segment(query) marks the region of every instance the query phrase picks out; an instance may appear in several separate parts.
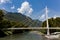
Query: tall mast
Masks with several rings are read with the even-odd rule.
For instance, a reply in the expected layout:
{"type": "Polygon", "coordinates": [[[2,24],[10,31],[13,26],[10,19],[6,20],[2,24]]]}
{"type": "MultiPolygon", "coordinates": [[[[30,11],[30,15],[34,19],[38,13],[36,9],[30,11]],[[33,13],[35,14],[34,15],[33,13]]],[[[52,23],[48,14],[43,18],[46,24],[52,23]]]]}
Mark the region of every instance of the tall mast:
{"type": "Polygon", "coordinates": [[[47,35],[50,35],[49,29],[48,18],[48,10],[47,5],[45,9],[46,13],[46,18],[47,30],[47,35]]]}

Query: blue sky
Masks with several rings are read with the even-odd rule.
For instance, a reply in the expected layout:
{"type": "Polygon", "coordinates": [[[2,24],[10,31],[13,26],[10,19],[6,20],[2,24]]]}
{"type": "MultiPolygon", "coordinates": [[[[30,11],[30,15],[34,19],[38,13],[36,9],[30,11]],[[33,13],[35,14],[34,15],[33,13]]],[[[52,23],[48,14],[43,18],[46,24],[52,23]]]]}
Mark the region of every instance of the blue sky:
{"type": "Polygon", "coordinates": [[[44,21],[45,19],[45,12],[44,9],[45,11],[45,6],[47,6],[49,11],[48,14],[49,18],[54,17],[55,18],[56,17],[60,17],[60,0],[0,0],[0,9],[3,9],[10,12],[19,12],[23,14],[32,18],[33,19],[38,19],[44,21]],[[25,13],[25,11],[26,11],[26,12],[25,13]]]}

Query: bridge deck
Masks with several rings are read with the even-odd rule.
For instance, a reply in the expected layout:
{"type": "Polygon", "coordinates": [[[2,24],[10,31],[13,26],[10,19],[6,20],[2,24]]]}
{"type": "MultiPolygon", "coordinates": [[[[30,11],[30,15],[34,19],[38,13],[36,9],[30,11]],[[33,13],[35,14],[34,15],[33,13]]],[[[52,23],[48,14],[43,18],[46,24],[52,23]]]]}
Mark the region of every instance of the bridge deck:
{"type": "MultiPolygon", "coordinates": [[[[49,28],[44,27],[29,27],[25,28],[6,28],[9,29],[48,29],[49,28]]],[[[60,29],[60,27],[49,27],[50,30],[51,29],[60,29]]]]}

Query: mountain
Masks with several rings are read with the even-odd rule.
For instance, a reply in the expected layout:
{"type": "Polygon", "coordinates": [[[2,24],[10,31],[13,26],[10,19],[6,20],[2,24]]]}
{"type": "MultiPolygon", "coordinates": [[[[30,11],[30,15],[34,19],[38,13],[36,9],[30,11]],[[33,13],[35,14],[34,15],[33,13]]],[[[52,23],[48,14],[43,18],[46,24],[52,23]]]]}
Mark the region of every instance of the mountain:
{"type": "Polygon", "coordinates": [[[37,27],[41,27],[42,23],[41,21],[37,20],[33,20],[32,23],[33,23],[32,26],[37,27]]]}
{"type": "Polygon", "coordinates": [[[25,25],[29,25],[29,27],[40,27],[42,22],[38,20],[32,20],[31,18],[21,14],[22,13],[13,12],[15,13],[11,12],[5,12],[5,16],[4,17],[9,20],[12,21],[14,21],[22,23],[25,25]]]}
{"type": "Polygon", "coordinates": [[[25,31],[25,33],[30,31],[32,31],[28,29],[26,30],[9,30],[6,28],[13,28],[26,27],[40,27],[41,25],[41,21],[37,20],[32,20],[31,18],[21,14],[22,13],[13,12],[15,13],[11,12],[8,12],[4,10],[0,10],[0,30],[1,34],[0,32],[0,37],[4,37],[8,35],[19,33],[24,33],[25,31]]]}

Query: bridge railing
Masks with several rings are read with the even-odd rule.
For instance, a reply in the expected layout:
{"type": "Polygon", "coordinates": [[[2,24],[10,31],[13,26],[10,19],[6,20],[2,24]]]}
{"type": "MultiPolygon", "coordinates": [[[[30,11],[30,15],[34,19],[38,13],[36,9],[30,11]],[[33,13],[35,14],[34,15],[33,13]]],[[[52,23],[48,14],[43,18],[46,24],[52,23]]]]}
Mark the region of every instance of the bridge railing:
{"type": "MultiPolygon", "coordinates": [[[[36,30],[41,29],[47,29],[47,27],[28,27],[26,28],[23,27],[19,28],[5,28],[2,30],[11,30],[9,29],[13,30],[22,29],[38,29],[36,30]]],[[[49,27],[49,29],[60,29],[60,27],[49,27]]]]}

